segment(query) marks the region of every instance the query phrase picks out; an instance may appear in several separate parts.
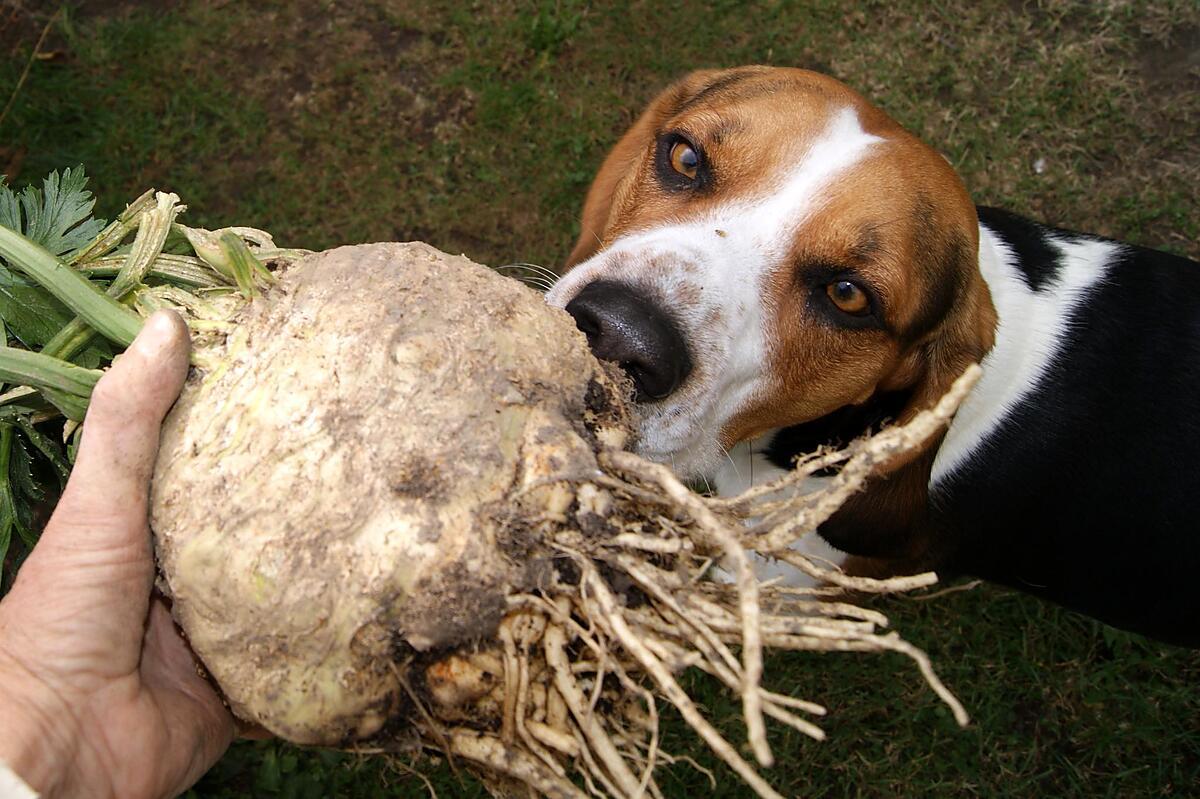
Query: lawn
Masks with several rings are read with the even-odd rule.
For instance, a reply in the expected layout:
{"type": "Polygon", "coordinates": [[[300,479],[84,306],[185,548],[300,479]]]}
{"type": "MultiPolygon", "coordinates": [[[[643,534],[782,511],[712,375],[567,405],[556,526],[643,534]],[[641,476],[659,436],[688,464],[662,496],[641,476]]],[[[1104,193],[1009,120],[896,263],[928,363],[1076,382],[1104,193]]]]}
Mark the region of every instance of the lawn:
{"type": "MultiPolygon", "coordinates": [[[[186,216],[199,225],[252,224],[269,230],[285,245],[317,248],[347,242],[419,239],[485,263],[560,264],[572,244],[583,194],[606,149],[655,91],[691,68],[758,62],[819,68],[863,91],[950,158],[978,200],[1058,223],[1200,258],[1200,5],[1193,0],[833,2],[486,2],[363,0],[141,2],[86,0],[63,8],[46,0],[0,0],[0,171],[18,186],[63,166],[85,163],[105,217],[149,186],[177,191],[191,207],[186,216]]],[[[982,586],[929,601],[895,598],[876,602],[897,629],[926,650],[975,718],[960,731],[907,662],[892,656],[775,656],[767,666],[772,687],[827,702],[830,740],[818,744],[775,728],[779,761],[770,778],[783,793],[807,796],[1200,796],[1200,655],[1122,633],[1010,591],[982,586]]],[[[192,792],[193,797],[352,796],[484,796],[479,784],[443,763],[391,761],[267,742],[239,743],[192,792]]],[[[716,780],[681,762],[661,779],[667,795],[744,796],[746,790],[673,723],[663,745],[712,769],[716,780]]],[[[716,719],[736,715],[727,698],[697,682],[716,719]]]]}

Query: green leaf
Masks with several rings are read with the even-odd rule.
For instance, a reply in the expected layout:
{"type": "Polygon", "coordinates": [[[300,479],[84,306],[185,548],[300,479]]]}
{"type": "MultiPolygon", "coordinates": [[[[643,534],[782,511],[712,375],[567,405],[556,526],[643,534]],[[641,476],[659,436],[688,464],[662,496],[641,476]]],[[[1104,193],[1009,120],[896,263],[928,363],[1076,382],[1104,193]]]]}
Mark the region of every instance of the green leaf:
{"type": "Polygon", "coordinates": [[[19,436],[14,435],[9,450],[11,457],[9,461],[9,477],[16,492],[35,501],[41,501],[45,499],[45,489],[32,474],[33,459],[26,446],[19,436]]]}
{"type": "Polygon", "coordinates": [[[0,424],[0,527],[0,534],[5,540],[5,551],[11,541],[12,529],[16,530],[27,547],[32,547],[36,539],[32,529],[32,511],[28,499],[33,496],[34,501],[41,501],[45,496],[44,491],[34,481],[31,470],[32,462],[12,423],[0,424]]]}
{"type": "Polygon", "coordinates": [[[20,208],[17,196],[5,183],[6,176],[0,176],[0,225],[19,232],[21,228],[21,221],[20,208]]]}
{"type": "Polygon", "coordinates": [[[12,424],[0,424],[0,454],[0,480],[0,588],[4,581],[4,566],[11,540],[13,530],[17,521],[15,503],[10,484],[7,454],[11,452],[11,448],[14,432],[12,424]]]}
{"type": "Polygon", "coordinates": [[[261,762],[255,782],[255,789],[259,792],[275,794],[281,789],[282,777],[275,749],[269,749],[261,762]]]}
{"type": "Polygon", "coordinates": [[[45,290],[6,268],[0,266],[0,317],[14,336],[28,349],[40,349],[63,327],[74,317],[69,310],[45,290]]]}
{"type": "MultiPolygon", "coordinates": [[[[47,291],[24,277],[0,265],[0,318],[14,337],[30,350],[38,350],[45,346],[54,336],[74,318],[74,314],[47,291]]],[[[113,354],[111,348],[104,339],[97,338],[89,347],[71,360],[75,363],[86,368],[96,368],[112,360],[113,354]]]]}
{"type": "Polygon", "coordinates": [[[0,585],[4,584],[5,575],[4,570],[5,560],[8,556],[8,546],[12,541],[12,529],[17,526],[17,514],[13,511],[12,490],[8,485],[8,477],[0,474],[0,480],[5,484],[0,486],[0,585]]]}
{"type": "Polygon", "coordinates": [[[78,366],[89,369],[97,369],[111,362],[115,355],[108,341],[96,336],[89,347],[70,359],[78,366]]]}
{"type": "Polygon", "coordinates": [[[6,485],[0,492],[0,586],[4,581],[4,572],[3,568],[11,540],[14,523],[9,507],[11,500],[6,501],[4,496],[9,493],[6,485]]]}
{"type": "Polygon", "coordinates": [[[32,459],[22,443],[11,414],[5,414],[6,421],[0,424],[0,596],[6,591],[25,557],[38,539],[33,526],[33,503],[45,501],[45,493],[32,476],[32,459]],[[15,529],[23,545],[12,549],[12,534],[15,529]]]}
{"type": "Polygon", "coordinates": [[[77,426],[71,435],[67,447],[66,455],[69,463],[73,466],[75,464],[82,436],[82,426],[77,426]]]}
{"type": "Polygon", "coordinates": [[[64,169],[61,175],[55,170],[44,181],[41,190],[31,185],[26,187],[18,195],[0,181],[0,225],[22,234],[58,257],[88,245],[104,228],[106,223],[90,216],[96,200],[86,188],[87,177],[82,166],[64,169]]]}
{"type": "Polygon", "coordinates": [[[31,444],[42,454],[55,470],[59,478],[60,488],[65,485],[70,472],[70,466],[64,456],[61,446],[52,438],[39,431],[27,417],[17,417],[17,423],[31,444]]]}

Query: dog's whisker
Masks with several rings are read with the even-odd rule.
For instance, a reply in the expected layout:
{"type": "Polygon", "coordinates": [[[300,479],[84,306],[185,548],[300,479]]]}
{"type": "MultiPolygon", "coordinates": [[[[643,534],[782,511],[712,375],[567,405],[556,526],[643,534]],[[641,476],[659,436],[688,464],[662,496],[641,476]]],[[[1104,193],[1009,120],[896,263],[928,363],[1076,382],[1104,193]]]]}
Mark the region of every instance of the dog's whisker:
{"type": "MultiPolygon", "coordinates": [[[[730,450],[719,443],[717,445],[718,449],[724,457],[729,462],[733,469],[735,474],[740,481],[741,477],[741,473],[737,463],[733,457],[730,450]]],[[[751,485],[753,485],[753,461],[751,457],[750,463],[751,475],[751,485]]]]}
{"type": "Polygon", "coordinates": [[[559,278],[557,274],[551,270],[536,264],[521,262],[517,262],[496,267],[495,271],[518,280],[534,288],[547,292],[552,288],[559,278]]]}
{"type": "Polygon", "coordinates": [[[516,262],[506,265],[510,267],[518,267],[523,268],[540,275],[545,278],[556,282],[560,277],[557,272],[549,268],[536,264],[528,262],[516,262]]]}

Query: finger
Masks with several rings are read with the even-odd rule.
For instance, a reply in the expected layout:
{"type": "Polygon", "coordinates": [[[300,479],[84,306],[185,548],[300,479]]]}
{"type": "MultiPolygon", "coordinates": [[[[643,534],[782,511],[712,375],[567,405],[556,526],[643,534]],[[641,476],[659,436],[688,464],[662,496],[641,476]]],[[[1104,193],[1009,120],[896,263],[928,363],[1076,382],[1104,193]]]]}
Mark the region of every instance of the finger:
{"type": "Polygon", "coordinates": [[[194,783],[220,758],[234,738],[236,730],[234,720],[210,684],[200,676],[194,656],[175,626],[164,602],[159,598],[151,603],[141,670],[144,685],[151,691],[165,723],[168,741],[164,747],[159,772],[164,782],[160,788],[163,795],[175,796],[183,792],[194,783]]]}
{"type": "Polygon", "coordinates": [[[235,719],[237,726],[237,738],[247,740],[269,740],[275,737],[273,733],[261,726],[240,720],[241,719],[235,719]]]}
{"type": "Polygon", "coordinates": [[[43,539],[50,549],[57,545],[94,550],[147,549],[146,523],[149,480],[158,448],[159,429],[166,414],[180,392],[187,373],[190,338],[183,320],[174,312],[160,312],[150,317],[133,343],[96,385],[83,426],[82,441],[73,472],[43,539]]]}

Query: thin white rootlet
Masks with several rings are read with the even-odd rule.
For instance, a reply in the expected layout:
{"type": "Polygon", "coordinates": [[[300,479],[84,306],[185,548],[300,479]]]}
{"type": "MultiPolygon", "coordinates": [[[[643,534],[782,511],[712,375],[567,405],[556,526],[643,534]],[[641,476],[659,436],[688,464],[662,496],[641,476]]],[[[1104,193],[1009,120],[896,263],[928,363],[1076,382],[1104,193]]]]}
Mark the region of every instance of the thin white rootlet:
{"type": "MultiPolygon", "coordinates": [[[[723,496],[736,496],[751,487],[764,484],[784,476],[787,472],[769,461],[763,451],[769,444],[774,431],[766,435],[739,443],[729,450],[727,457],[713,474],[713,482],[723,496]]],[[[787,563],[768,558],[751,551],[755,574],[760,581],[774,580],[780,585],[797,588],[810,588],[818,585],[818,581],[787,563]]],[[[845,553],[833,547],[815,532],[809,532],[791,545],[790,549],[805,555],[821,566],[841,567],[847,557],[845,553]]],[[[791,492],[811,493],[822,489],[831,478],[823,477],[810,477],[799,486],[791,486],[791,492]]],[[[722,570],[720,578],[731,581],[732,577],[722,570]]]]}

